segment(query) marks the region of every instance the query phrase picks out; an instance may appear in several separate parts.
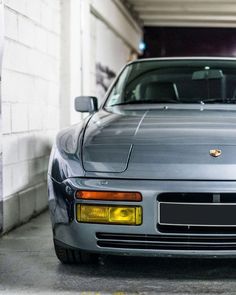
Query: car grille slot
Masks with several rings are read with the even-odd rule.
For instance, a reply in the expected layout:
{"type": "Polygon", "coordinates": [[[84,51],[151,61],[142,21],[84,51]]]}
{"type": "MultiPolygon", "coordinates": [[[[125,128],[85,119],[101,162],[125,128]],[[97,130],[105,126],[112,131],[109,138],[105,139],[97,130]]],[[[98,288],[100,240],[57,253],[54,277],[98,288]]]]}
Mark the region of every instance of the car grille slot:
{"type": "Polygon", "coordinates": [[[223,203],[236,203],[236,193],[163,193],[158,195],[157,200],[157,201],[162,202],[166,202],[185,203],[212,203],[216,202],[223,203]]]}
{"type": "Polygon", "coordinates": [[[172,234],[170,233],[177,234],[217,234],[223,235],[230,234],[236,234],[236,227],[213,227],[209,226],[205,227],[191,226],[183,226],[165,225],[161,225],[157,224],[157,228],[160,233],[167,233],[172,234]]]}
{"type": "Polygon", "coordinates": [[[169,250],[236,250],[236,236],[216,237],[212,236],[184,236],[178,235],[178,236],[144,235],[128,235],[124,234],[102,233],[96,233],[97,241],[97,246],[104,248],[113,248],[130,249],[169,250]]]}
{"type": "MultiPolygon", "coordinates": [[[[171,202],[180,204],[182,203],[189,204],[194,203],[207,204],[218,203],[223,205],[228,203],[232,204],[236,204],[236,193],[222,193],[218,192],[216,193],[162,193],[157,196],[157,201],[160,202],[171,203],[171,202]]],[[[177,225],[179,226],[171,225],[163,225],[157,224],[157,230],[161,233],[172,234],[170,233],[177,234],[224,234],[236,234],[236,226],[234,227],[220,226],[222,227],[212,226],[184,226],[177,225]]]]}

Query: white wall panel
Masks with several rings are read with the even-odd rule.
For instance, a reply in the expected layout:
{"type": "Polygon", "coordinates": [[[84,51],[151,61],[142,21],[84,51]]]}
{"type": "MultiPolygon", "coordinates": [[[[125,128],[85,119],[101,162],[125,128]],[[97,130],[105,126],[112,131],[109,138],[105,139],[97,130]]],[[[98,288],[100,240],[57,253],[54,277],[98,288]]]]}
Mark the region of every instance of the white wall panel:
{"type": "Polygon", "coordinates": [[[105,0],[99,1],[95,0],[91,0],[92,10],[93,8],[94,13],[98,14],[99,18],[103,19],[103,21],[107,23],[107,25],[111,27],[113,31],[117,33],[132,49],[137,49],[139,44],[142,33],[141,29],[132,18],[128,16],[128,14],[121,10],[119,4],[117,4],[118,1],[105,0]]]}
{"type": "Polygon", "coordinates": [[[125,9],[119,1],[95,1],[95,0],[91,2],[91,8],[90,27],[91,25],[90,40],[91,45],[90,52],[90,85],[91,93],[99,98],[99,102],[102,101],[107,89],[114,77],[110,78],[110,74],[117,75],[121,69],[127,62],[133,51],[138,52],[138,46],[142,38],[142,32],[139,26],[131,16],[125,9]]]}

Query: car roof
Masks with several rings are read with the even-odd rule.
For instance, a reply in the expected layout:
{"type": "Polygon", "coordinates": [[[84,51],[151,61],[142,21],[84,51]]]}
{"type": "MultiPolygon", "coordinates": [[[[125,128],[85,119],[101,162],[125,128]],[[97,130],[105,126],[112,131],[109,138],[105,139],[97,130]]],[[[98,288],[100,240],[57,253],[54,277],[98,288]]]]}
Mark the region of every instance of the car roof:
{"type": "Polygon", "coordinates": [[[135,60],[128,63],[129,64],[140,63],[144,62],[159,61],[177,61],[194,60],[192,61],[197,60],[195,61],[200,60],[198,61],[210,60],[215,61],[213,60],[222,61],[231,61],[236,62],[236,57],[210,57],[204,56],[198,57],[194,57],[188,56],[190,57],[170,57],[152,58],[144,58],[135,60]]]}

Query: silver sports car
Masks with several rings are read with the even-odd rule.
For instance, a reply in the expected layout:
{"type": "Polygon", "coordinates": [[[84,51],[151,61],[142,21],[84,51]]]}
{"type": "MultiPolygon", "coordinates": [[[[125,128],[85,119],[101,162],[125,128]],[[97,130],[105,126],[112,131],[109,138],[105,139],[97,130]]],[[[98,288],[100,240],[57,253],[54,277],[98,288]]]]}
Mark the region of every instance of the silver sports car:
{"type": "Polygon", "coordinates": [[[83,121],[60,132],[53,147],[50,159],[48,177],[49,202],[53,231],[55,250],[59,260],[65,263],[80,263],[92,261],[100,254],[169,256],[236,257],[236,60],[223,58],[170,58],[140,60],[130,63],[124,68],[111,87],[103,103],[99,108],[95,97],[79,97],[75,99],[75,110],[90,113],[83,121]]]}

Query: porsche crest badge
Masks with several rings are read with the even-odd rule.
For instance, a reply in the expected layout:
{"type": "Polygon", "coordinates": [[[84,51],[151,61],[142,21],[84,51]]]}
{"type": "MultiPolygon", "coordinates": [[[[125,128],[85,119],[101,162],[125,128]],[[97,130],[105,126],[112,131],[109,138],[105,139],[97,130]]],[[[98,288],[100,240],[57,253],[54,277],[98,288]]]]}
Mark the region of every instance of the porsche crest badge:
{"type": "Polygon", "coordinates": [[[211,150],[210,151],[210,155],[213,157],[217,157],[221,156],[222,152],[221,150],[217,149],[213,149],[211,150]]]}

